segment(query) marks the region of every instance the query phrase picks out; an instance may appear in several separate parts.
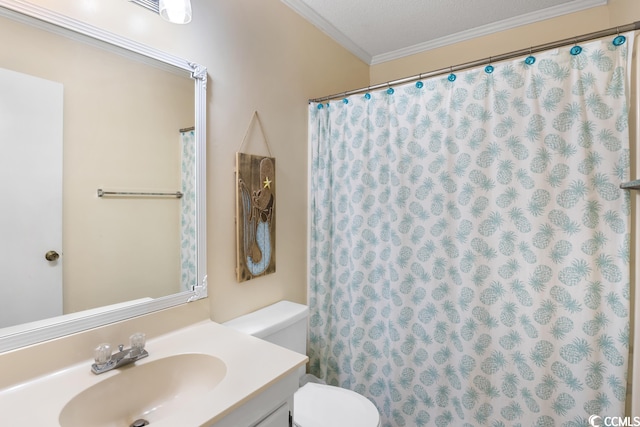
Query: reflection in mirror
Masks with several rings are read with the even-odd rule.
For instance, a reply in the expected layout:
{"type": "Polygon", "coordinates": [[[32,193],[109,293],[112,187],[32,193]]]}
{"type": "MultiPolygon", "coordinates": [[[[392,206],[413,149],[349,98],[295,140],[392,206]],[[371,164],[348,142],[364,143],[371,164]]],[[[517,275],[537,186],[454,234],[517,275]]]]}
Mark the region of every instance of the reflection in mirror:
{"type": "Polygon", "coordinates": [[[204,165],[206,69],[196,65],[38,7],[11,0],[0,0],[0,37],[17,42],[3,45],[0,61],[0,190],[6,195],[8,208],[0,212],[0,234],[11,237],[0,244],[0,257],[3,261],[3,276],[0,282],[0,351],[157,310],[206,296],[204,217],[204,165]]]}

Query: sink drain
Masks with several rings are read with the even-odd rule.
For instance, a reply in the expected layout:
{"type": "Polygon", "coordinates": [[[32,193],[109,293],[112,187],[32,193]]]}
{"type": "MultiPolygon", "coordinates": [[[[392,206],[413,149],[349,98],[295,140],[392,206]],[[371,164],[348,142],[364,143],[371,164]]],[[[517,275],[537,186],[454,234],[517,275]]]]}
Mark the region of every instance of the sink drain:
{"type": "Polygon", "coordinates": [[[150,424],[147,420],[143,419],[139,419],[135,421],[128,427],[142,427],[146,426],[150,424]]]}

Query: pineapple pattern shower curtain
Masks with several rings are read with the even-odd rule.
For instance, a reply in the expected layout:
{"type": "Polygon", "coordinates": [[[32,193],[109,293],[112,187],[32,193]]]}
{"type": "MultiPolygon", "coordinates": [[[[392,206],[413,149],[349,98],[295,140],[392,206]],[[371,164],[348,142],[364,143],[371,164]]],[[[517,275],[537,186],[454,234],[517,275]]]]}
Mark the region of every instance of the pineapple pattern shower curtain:
{"type": "Polygon", "coordinates": [[[311,372],[331,384],[354,390],[370,398],[380,410],[383,426],[547,426],[570,427],[589,426],[589,416],[624,416],[629,344],[629,193],[618,186],[628,179],[629,157],[628,119],[630,46],[633,37],[629,33],[625,44],[615,47],[608,38],[582,44],[580,54],[571,55],[569,47],[537,54],[532,65],[523,59],[495,64],[492,74],[481,68],[419,82],[309,108],[311,164],[309,291],[311,372]]]}
{"type": "Polygon", "coordinates": [[[181,241],[180,245],[181,259],[180,263],[181,267],[181,286],[182,290],[190,290],[197,284],[196,263],[197,256],[196,249],[196,200],[195,185],[196,181],[195,174],[196,157],[195,140],[195,130],[185,130],[180,132],[181,156],[181,191],[183,195],[180,202],[180,221],[181,241]]]}

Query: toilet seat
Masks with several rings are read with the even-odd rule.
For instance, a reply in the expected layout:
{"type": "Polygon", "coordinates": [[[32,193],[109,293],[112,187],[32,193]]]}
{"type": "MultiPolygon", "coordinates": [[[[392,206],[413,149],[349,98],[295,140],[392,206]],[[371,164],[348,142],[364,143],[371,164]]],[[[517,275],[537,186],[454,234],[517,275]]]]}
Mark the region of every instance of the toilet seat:
{"type": "Polygon", "coordinates": [[[312,383],[307,383],[294,394],[294,425],[298,427],[378,427],[380,422],[379,414],[374,404],[363,396],[353,391],[334,386],[312,383]]]}

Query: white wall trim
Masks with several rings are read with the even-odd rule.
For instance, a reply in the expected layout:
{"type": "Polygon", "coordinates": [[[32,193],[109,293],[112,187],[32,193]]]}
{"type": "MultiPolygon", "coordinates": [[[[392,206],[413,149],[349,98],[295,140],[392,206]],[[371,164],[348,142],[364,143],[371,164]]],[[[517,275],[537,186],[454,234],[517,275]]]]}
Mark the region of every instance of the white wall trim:
{"type": "Polygon", "coordinates": [[[372,56],[334,26],[318,14],[305,3],[301,0],[281,0],[285,4],[334,40],[364,62],[370,65],[372,62],[372,56]]]}
{"type": "Polygon", "coordinates": [[[551,7],[527,14],[478,27],[473,29],[456,33],[451,35],[387,53],[373,56],[370,66],[408,56],[468,40],[507,30],[541,21],[607,4],[607,0],[585,0],[551,7]]]}
{"type": "Polygon", "coordinates": [[[378,55],[373,55],[364,50],[355,42],[318,14],[302,0],[280,0],[285,4],[367,64],[374,65],[408,56],[471,39],[487,35],[525,25],[607,4],[608,0],[578,0],[500,21],[482,26],[466,31],[459,32],[451,35],[378,55]]]}

